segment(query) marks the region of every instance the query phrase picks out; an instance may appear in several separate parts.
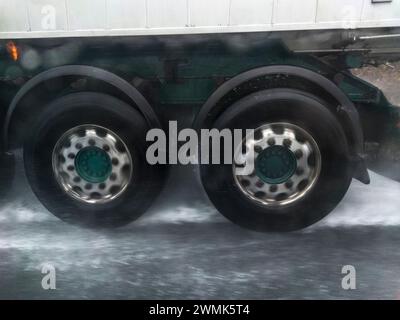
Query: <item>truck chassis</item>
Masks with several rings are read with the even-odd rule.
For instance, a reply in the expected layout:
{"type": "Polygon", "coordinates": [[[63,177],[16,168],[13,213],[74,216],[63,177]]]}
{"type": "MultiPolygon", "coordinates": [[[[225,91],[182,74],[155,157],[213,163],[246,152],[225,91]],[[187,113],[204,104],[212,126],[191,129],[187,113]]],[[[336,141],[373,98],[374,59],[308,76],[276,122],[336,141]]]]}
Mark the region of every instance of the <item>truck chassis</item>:
{"type": "Polygon", "coordinates": [[[17,149],[23,147],[25,168],[29,183],[40,201],[53,213],[65,221],[91,227],[112,227],[124,225],[139,217],[154,202],[166,179],[168,166],[147,164],[145,160],[146,132],[153,128],[166,128],[169,120],[179,120],[182,126],[190,126],[197,130],[232,128],[253,129],[261,135],[255,140],[258,148],[255,172],[244,178],[232,175],[232,165],[201,164],[198,171],[206,193],[220,212],[237,224],[258,231],[291,231],[306,227],[321,219],[338,204],[348,189],[352,178],[369,183],[368,168],[400,181],[396,173],[398,156],[399,112],[378,88],[352,75],[350,69],[399,59],[399,28],[376,29],[275,32],[163,36],[0,40],[0,94],[3,158],[7,159],[17,149]]]}

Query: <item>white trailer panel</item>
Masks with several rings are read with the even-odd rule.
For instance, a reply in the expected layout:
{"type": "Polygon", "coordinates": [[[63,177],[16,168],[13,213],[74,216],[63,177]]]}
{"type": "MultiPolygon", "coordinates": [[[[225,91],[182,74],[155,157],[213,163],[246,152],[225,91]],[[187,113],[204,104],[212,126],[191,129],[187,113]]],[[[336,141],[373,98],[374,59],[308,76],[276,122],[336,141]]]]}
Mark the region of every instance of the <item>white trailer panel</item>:
{"type": "Polygon", "coordinates": [[[316,0],[297,1],[289,0],[275,0],[273,9],[273,24],[276,25],[281,26],[281,28],[285,28],[285,26],[291,26],[291,28],[302,28],[302,25],[311,25],[315,23],[317,7],[318,7],[318,1],[316,0]]]}
{"type": "Polygon", "coordinates": [[[147,8],[145,0],[137,1],[115,0],[112,6],[107,6],[107,29],[126,29],[133,28],[131,29],[145,28],[147,24],[147,8]]]}
{"type": "MultiPolygon", "coordinates": [[[[67,13],[66,6],[65,2],[56,0],[36,0],[34,1],[29,1],[27,8],[27,13],[32,19],[28,18],[27,24],[29,24],[30,30],[39,32],[43,30],[45,26],[41,24],[46,22],[41,20],[33,17],[40,17],[46,14],[57,14],[54,23],[55,30],[67,30],[67,13]]],[[[17,2],[16,0],[12,2],[17,2]]]]}
{"type": "MultiPolygon", "coordinates": [[[[187,0],[147,0],[147,17],[148,23],[141,27],[145,29],[172,28],[181,29],[187,26],[188,20],[187,11],[188,13],[187,0]]],[[[110,6],[112,4],[109,2],[110,6]]]]}
{"type": "Polygon", "coordinates": [[[231,0],[230,15],[229,26],[252,25],[270,25],[272,21],[273,3],[274,0],[249,0],[245,1],[241,0],[231,0]]]}
{"type": "Polygon", "coordinates": [[[148,35],[235,32],[290,30],[343,29],[378,27],[400,27],[400,0],[256,0],[0,0],[0,38],[70,37],[75,36],[148,35]]]}

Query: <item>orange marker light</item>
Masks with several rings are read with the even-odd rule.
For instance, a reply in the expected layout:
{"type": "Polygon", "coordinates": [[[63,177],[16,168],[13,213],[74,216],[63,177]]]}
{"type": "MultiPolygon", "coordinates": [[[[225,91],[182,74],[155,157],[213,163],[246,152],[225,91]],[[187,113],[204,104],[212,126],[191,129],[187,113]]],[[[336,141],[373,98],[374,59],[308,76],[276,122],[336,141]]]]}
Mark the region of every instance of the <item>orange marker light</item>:
{"type": "Polygon", "coordinates": [[[7,43],[6,47],[9,54],[13,61],[17,61],[19,58],[19,50],[18,48],[13,41],[11,41],[7,43]]]}

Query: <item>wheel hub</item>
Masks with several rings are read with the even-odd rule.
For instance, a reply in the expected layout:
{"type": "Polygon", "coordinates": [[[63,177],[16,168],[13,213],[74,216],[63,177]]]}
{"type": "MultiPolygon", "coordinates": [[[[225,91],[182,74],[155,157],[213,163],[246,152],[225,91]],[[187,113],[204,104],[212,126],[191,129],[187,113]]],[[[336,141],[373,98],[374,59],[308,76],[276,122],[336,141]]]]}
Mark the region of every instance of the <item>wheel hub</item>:
{"type": "Polygon", "coordinates": [[[262,181],[269,184],[280,184],[285,182],[289,180],[295,172],[297,165],[296,157],[290,150],[283,146],[277,146],[268,147],[261,152],[256,159],[255,168],[257,176],[259,176],[262,181]]]}
{"type": "Polygon", "coordinates": [[[54,177],[61,187],[67,194],[75,199],[86,203],[95,204],[102,204],[113,200],[121,195],[127,188],[132,177],[133,167],[132,158],[128,148],[120,137],[109,129],[94,125],[88,124],[78,126],[71,129],[64,133],[57,142],[53,150],[52,161],[54,177]]]}
{"type": "Polygon", "coordinates": [[[97,147],[86,147],[78,152],[75,161],[75,165],[77,173],[80,177],[88,182],[95,183],[101,183],[107,180],[111,173],[112,169],[111,159],[107,153],[103,150],[97,147]]]}
{"type": "Polygon", "coordinates": [[[237,162],[233,164],[233,173],[235,182],[241,192],[250,199],[265,206],[281,206],[297,201],[310,191],[315,184],[320,174],[321,168],[321,154],[317,144],[311,135],[299,126],[288,123],[269,123],[254,129],[254,134],[246,137],[235,153],[235,158],[237,162]],[[254,171],[247,175],[239,175],[237,168],[247,166],[250,162],[254,163],[254,171]]]}

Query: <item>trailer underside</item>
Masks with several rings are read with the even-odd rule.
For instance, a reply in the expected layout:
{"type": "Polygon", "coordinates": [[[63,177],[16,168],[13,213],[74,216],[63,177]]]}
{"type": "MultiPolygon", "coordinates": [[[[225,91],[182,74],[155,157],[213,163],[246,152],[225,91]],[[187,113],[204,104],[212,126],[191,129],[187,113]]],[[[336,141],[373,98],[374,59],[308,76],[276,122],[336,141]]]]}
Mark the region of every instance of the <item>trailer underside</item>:
{"type": "MultiPolygon", "coordinates": [[[[7,41],[2,41],[0,47],[1,101],[3,114],[18,91],[31,79],[50,69],[66,65],[85,65],[106,70],[124,79],[139,90],[155,109],[165,113],[167,105],[185,105],[198,110],[221,84],[241,73],[260,67],[276,65],[288,65],[314,71],[335,83],[355,105],[360,113],[366,140],[373,142],[379,141],[386,132],[393,129],[393,122],[397,121],[397,109],[389,102],[378,88],[352,75],[348,70],[372,64],[378,64],[400,59],[400,48],[397,36],[400,32],[398,28],[386,29],[363,29],[355,31],[331,30],[317,31],[207,35],[103,38],[40,39],[14,41],[19,53],[18,61],[12,61],[7,50],[7,41]],[[368,124],[377,116],[387,120],[380,122],[383,128],[378,132],[368,124]]],[[[100,86],[88,77],[79,76],[53,80],[51,87],[41,88],[41,93],[35,92],[36,97],[45,95],[52,96],[82,90],[86,87],[100,86]]],[[[34,108],[29,108],[28,114],[34,118],[34,108]]]]}
{"type": "MultiPolygon", "coordinates": [[[[350,31],[337,30],[298,32],[172,36],[100,38],[77,38],[1,41],[0,82],[0,101],[3,123],[3,150],[9,152],[29,142],[40,145],[40,141],[32,142],[31,128],[51,115],[48,108],[76,108],[80,98],[88,103],[93,113],[95,101],[111,118],[116,111],[109,106],[116,103],[124,111],[129,105],[140,119],[137,127],[166,128],[168,120],[178,120],[180,127],[213,128],[218,121],[225,121],[228,126],[227,110],[235,110],[237,114],[250,107],[263,112],[257,105],[257,100],[273,107],[287,99],[286,106],[299,104],[301,111],[281,115],[279,124],[293,136],[305,134],[299,126],[285,125],[286,117],[294,117],[294,121],[309,123],[325,145],[332,147],[336,155],[324,160],[335,162],[335,173],[339,177],[337,193],[325,203],[337,203],[347,189],[352,177],[369,184],[369,177],[366,167],[400,181],[400,175],[392,173],[397,170],[400,113],[379,88],[353,75],[351,69],[380,64],[400,59],[400,48],[396,40],[400,33],[397,28],[350,31]],[[326,132],[319,127],[313,116],[326,122],[326,132]]],[[[291,230],[311,224],[333,209],[320,203],[320,215],[310,216],[300,223],[296,222],[270,227],[269,223],[263,224],[266,229],[291,230]]],[[[275,146],[282,155],[281,164],[291,157],[293,161],[287,176],[292,176],[297,162],[293,153],[285,151],[286,146],[275,146]]],[[[28,177],[37,183],[35,157],[28,146],[28,177]]],[[[219,203],[218,190],[213,190],[213,199],[220,211],[234,212],[236,208],[226,209],[227,203],[219,203]]],[[[93,147],[84,158],[92,154],[98,164],[109,156],[93,147]]],[[[217,177],[219,172],[213,173],[211,169],[201,176],[217,177]]],[[[266,151],[264,165],[269,165],[270,154],[266,151]]],[[[161,187],[162,183],[150,180],[143,181],[161,187]]],[[[79,119],[77,115],[68,120],[73,124],[79,119]]],[[[79,172],[86,172],[84,160],[79,172]]],[[[86,129],[89,133],[96,130],[92,125],[86,129]]],[[[248,221],[236,222],[247,227],[248,221]]],[[[213,180],[208,178],[203,182],[208,189],[208,181],[213,180]]],[[[108,134],[118,138],[112,129],[108,134]]],[[[306,152],[313,153],[319,146],[306,152]]],[[[248,227],[254,229],[259,227],[255,224],[248,227]]],[[[87,122],[92,118],[86,112],[87,122]]],[[[266,182],[276,181],[264,177],[266,182]]],[[[100,124],[106,120],[99,117],[100,124]]],[[[313,213],[305,210],[306,216],[313,213]]],[[[255,116],[247,113],[249,119],[255,116]]],[[[294,137],[293,144],[299,143],[294,137]]],[[[55,181],[49,180],[48,185],[55,181]]]]}

